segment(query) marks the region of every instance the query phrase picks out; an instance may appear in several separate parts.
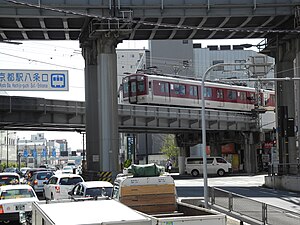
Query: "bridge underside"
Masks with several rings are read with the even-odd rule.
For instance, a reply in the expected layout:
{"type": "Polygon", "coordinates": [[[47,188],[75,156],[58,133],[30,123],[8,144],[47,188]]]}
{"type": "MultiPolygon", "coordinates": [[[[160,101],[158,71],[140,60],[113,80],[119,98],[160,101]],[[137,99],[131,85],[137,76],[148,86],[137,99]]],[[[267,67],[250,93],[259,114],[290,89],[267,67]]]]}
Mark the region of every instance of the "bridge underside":
{"type": "Polygon", "coordinates": [[[206,0],[198,1],[186,0],[184,6],[180,0],[164,1],[140,1],[134,3],[130,0],[114,1],[92,1],[84,0],[62,4],[60,1],[51,0],[27,1],[23,4],[19,1],[0,0],[0,40],[77,40],[86,27],[94,32],[121,31],[129,32],[126,39],[131,40],[174,39],[211,39],[252,38],[268,38],[279,30],[292,31],[297,25],[297,13],[299,2],[289,3],[285,0],[261,1],[255,1],[225,0],[213,3],[206,0]]]}

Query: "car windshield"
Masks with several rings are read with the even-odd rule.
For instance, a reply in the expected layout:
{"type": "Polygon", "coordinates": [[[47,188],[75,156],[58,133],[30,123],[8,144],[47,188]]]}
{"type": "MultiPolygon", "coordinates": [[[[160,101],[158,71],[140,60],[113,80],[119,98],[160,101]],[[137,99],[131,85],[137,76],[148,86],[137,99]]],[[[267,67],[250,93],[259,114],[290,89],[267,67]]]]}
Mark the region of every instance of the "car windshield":
{"type": "Polygon", "coordinates": [[[53,174],[52,172],[45,172],[43,173],[38,173],[37,175],[37,179],[40,180],[45,180],[50,178],[53,174]]]}
{"type": "Polygon", "coordinates": [[[112,187],[105,187],[107,188],[101,187],[93,187],[95,188],[90,188],[86,189],[86,197],[104,196],[111,196],[112,191],[112,187]]]}
{"type": "Polygon", "coordinates": [[[0,186],[5,185],[14,184],[18,184],[19,182],[19,178],[16,176],[6,175],[4,176],[0,176],[0,186]]]}
{"type": "Polygon", "coordinates": [[[74,185],[78,183],[83,181],[82,178],[78,177],[63,177],[65,178],[61,178],[59,184],[62,185],[74,185]]]}
{"type": "Polygon", "coordinates": [[[34,190],[28,189],[9,189],[11,190],[6,190],[1,193],[1,199],[13,199],[24,198],[28,198],[35,197],[33,191],[34,190]]]}
{"type": "Polygon", "coordinates": [[[72,167],[66,166],[68,167],[64,167],[63,170],[72,170],[72,167]]]}

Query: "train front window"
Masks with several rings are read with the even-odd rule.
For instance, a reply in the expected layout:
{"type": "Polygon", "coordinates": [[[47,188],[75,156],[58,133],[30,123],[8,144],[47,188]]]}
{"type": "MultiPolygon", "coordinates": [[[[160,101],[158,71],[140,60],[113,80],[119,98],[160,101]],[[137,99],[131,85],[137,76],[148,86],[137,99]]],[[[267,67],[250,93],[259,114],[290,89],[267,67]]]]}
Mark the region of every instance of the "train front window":
{"type": "Polygon", "coordinates": [[[131,92],[134,93],[136,92],[136,82],[131,82],[131,92]]]}
{"type": "Polygon", "coordinates": [[[128,82],[124,83],[123,84],[123,93],[126,94],[128,93],[128,82]]]}
{"type": "Polygon", "coordinates": [[[145,90],[145,86],[144,81],[138,81],[137,84],[138,88],[138,92],[144,92],[145,90]]]}

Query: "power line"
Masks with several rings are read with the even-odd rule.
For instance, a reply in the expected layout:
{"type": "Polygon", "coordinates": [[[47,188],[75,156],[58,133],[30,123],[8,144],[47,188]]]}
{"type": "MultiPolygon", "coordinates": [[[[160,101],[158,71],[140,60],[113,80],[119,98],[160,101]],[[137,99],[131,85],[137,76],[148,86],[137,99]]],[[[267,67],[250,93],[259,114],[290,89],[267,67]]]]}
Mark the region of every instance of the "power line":
{"type": "Polygon", "coordinates": [[[17,58],[25,60],[32,62],[35,62],[49,65],[56,66],[64,68],[72,69],[77,70],[83,71],[84,69],[73,67],[62,65],[51,63],[46,62],[38,60],[28,58],[14,55],[6,53],[0,52],[0,54],[8,56],[17,58]]]}

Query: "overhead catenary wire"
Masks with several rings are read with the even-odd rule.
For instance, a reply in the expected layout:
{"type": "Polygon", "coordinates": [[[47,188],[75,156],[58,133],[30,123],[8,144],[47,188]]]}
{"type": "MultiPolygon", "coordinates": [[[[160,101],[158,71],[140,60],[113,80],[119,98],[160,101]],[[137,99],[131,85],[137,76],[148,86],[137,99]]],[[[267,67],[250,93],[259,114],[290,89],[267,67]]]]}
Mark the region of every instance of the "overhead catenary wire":
{"type": "Polygon", "coordinates": [[[28,7],[41,9],[68,14],[87,17],[102,20],[121,22],[132,24],[136,24],[152,26],[169,28],[174,29],[199,30],[208,31],[240,32],[255,33],[292,33],[299,34],[300,30],[294,29],[289,30],[279,29],[266,29],[263,27],[242,27],[236,28],[214,27],[208,27],[183,25],[162,23],[150,22],[130,19],[124,18],[112,17],[102,16],[86,13],[78,12],[70,10],[67,10],[59,8],[55,8],[44,5],[38,4],[32,4],[25,2],[13,0],[4,0],[4,1],[19,5],[27,6],[28,7]]]}

